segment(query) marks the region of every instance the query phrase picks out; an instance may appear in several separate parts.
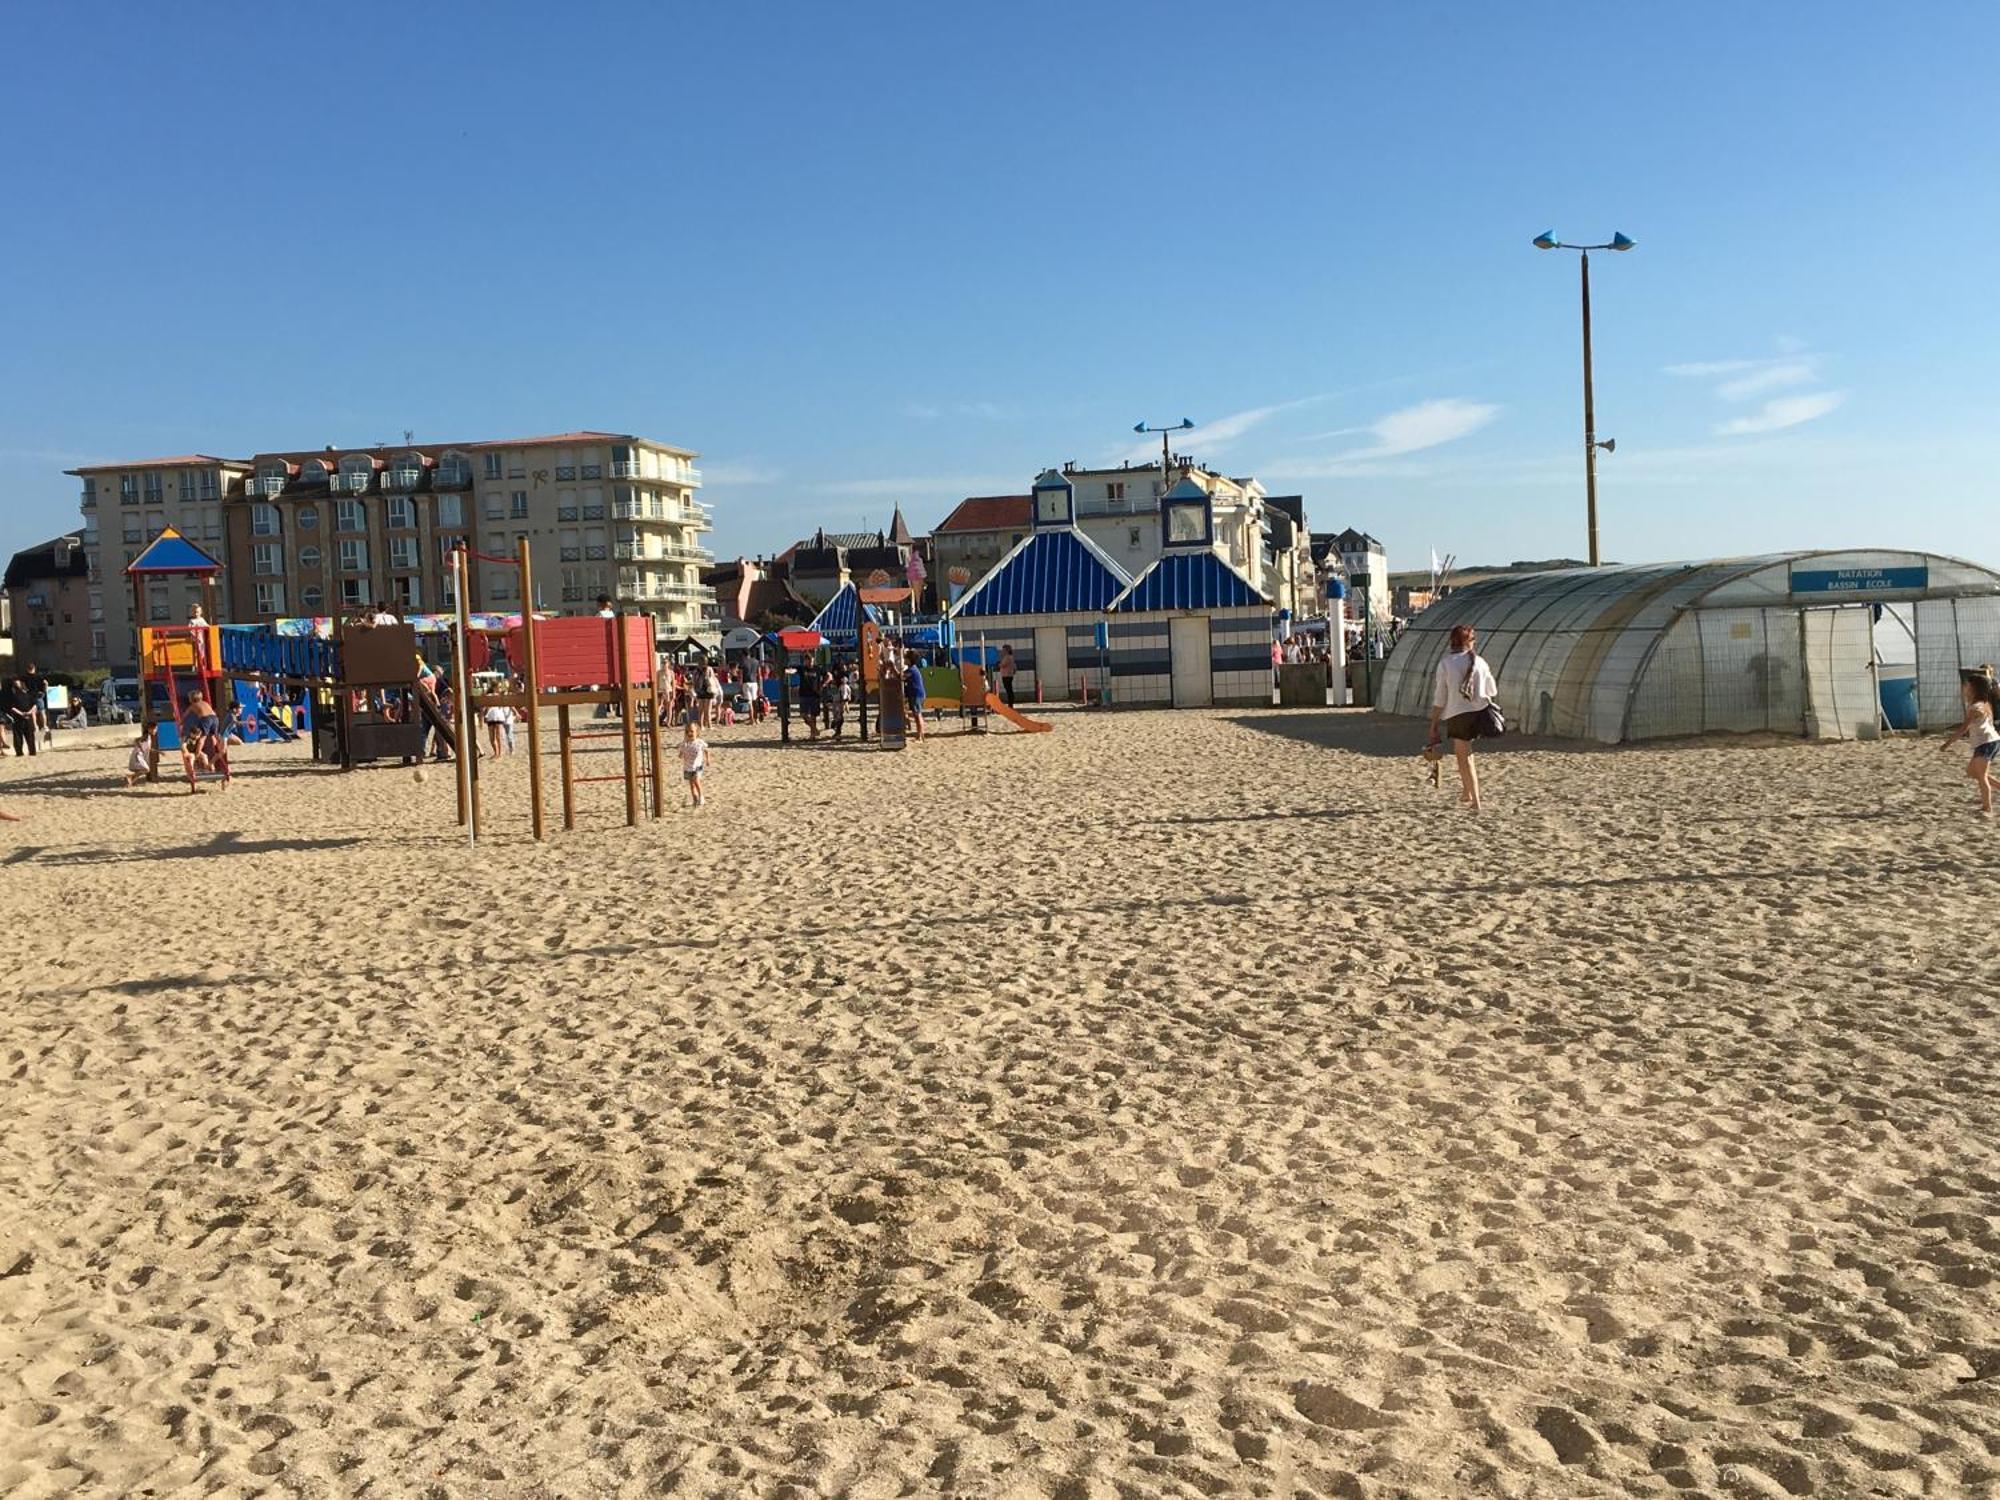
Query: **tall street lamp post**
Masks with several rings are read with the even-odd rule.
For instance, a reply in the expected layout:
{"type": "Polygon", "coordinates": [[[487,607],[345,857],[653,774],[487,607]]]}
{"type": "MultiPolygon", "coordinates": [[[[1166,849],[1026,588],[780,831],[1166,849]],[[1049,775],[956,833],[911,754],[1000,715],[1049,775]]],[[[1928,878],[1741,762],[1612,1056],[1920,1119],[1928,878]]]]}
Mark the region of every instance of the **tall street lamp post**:
{"type": "Polygon", "coordinates": [[[1162,438],[1162,468],[1161,495],[1163,499],[1167,491],[1172,485],[1171,473],[1170,434],[1193,429],[1195,425],[1191,419],[1183,418],[1179,423],[1160,427],[1151,426],[1143,421],[1135,425],[1133,431],[1138,434],[1159,433],[1162,438]]]}
{"type": "Polygon", "coordinates": [[[1600,447],[1607,452],[1615,452],[1615,438],[1600,442],[1595,438],[1592,365],[1590,289],[1588,253],[1593,250],[1630,251],[1636,242],[1621,233],[1615,233],[1611,241],[1596,245],[1573,245],[1558,241],[1552,231],[1545,231],[1532,241],[1539,250],[1568,249],[1580,252],[1583,373],[1584,436],[1586,471],[1588,542],[1588,559],[1591,566],[1600,565],[1599,529],[1596,487],[1595,454],[1600,447]]]}

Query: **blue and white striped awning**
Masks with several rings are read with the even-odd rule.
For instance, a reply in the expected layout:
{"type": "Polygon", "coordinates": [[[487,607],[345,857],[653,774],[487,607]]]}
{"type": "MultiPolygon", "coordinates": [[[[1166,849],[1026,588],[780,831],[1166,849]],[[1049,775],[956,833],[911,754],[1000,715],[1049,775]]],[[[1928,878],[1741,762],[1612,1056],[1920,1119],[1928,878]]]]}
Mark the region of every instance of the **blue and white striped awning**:
{"type": "Polygon", "coordinates": [[[842,587],[807,627],[821,634],[829,641],[839,645],[858,645],[858,625],[865,611],[865,618],[879,623],[881,617],[873,607],[861,604],[856,586],[850,582],[842,587]]]}
{"type": "Polygon", "coordinates": [[[1196,551],[1165,552],[1108,606],[1111,612],[1132,613],[1155,611],[1203,611],[1228,608],[1269,607],[1271,602],[1213,550],[1204,549],[1196,551]]]}
{"type": "Polygon", "coordinates": [[[1080,532],[1065,528],[1032,532],[955,604],[951,618],[1061,614],[1099,613],[1132,581],[1113,559],[1080,532]]]}

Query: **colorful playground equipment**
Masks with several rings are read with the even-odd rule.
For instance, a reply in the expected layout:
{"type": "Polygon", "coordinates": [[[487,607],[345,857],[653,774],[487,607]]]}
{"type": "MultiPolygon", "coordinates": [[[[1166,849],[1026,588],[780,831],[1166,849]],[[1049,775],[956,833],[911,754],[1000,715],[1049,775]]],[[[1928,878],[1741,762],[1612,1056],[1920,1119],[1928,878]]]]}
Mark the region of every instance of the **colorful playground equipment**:
{"type": "MultiPolygon", "coordinates": [[[[575,828],[577,785],[618,781],[624,786],[627,826],[640,821],[642,787],[650,783],[650,817],[664,813],[663,750],[660,744],[651,615],[626,615],[537,619],[529,612],[506,635],[506,656],[517,670],[498,691],[477,692],[473,681],[470,618],[461,602],[454,666],[457,679],[458,724],[459,822],[475,845],[482,830],[477,727],[487,708],[509,708],[523,722],[528,746],[531,817],[535,840],[546,839],[539,709],[557,707],[563,827],[575,828]],[[616,774],[578,775],[578,744],[612,737],[619,741],[620,770],[616,774]],[[571,711],[581,705],[615,707],[617,725],[608,729],[578,729],[571,711]]],[[[522,599],[534,598],[531,553],[524,537],[514,559],[454,550],[451,562],[458,600],[465,601],[470,557],[519,567],[522,599]]]]}

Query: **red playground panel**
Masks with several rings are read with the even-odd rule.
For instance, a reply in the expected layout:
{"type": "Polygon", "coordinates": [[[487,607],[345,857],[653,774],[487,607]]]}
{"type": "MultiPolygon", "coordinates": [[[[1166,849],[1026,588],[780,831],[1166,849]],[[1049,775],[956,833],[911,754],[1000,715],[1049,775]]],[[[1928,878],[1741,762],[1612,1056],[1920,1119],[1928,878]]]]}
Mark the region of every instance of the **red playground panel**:
{"type": "MultiPolygon", "coordinates": [[[[623,685],[618,673],[617,628],[625,629],[629,681],[636,686],[653,681],[653,626],[650,616],[623,616],[613,619],[593,616],[536,620],[534,626],[536,633],[538,690],[560,690],[623,685]]],[[[520,626],[509,632],[509,659],[518,666],[525,661],[520,626]]]]}

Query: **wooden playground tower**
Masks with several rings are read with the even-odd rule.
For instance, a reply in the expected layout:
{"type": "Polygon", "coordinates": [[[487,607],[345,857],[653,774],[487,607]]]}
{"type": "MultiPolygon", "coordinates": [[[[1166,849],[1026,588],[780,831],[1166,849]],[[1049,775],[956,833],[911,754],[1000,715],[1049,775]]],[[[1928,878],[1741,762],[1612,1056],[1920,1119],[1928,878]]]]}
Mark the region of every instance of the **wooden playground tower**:
{"type": "Polygon", "coordinates": [[[515,565],[520,571],[521,625],[507,632],[508,662],[514,680],[504,692],[473,693],[468,592],[470,554],[462,545],[450,554],[459,624],[454,660],[457,731],[458,821],[475,845],[482,830],[478,729],[486,708],[511,708],[523,722],[527,744],[532,826],[535,840],[546,840],[540,707],[557,707],[563,827],[576,827],[576,786],[614,781],[623,783],[627,826],[640,823],[642,784],[650,783],[649,812],[654,819],[664,814],[663,753],[659,738],[653,620],[649,614],[535,619],[531,547],[522,537],[515,559],[478,554],[483,561],[515,565]],[[577,775],[577,742],[617,738],[621,770],[613,775],[577,775]],[[586,704],[615,706],[619,725],[614,729],[577,729],[571,711],[586,704]]]}
{"type": "Polygon", "coordinates": [[[157,781],[160,751],[179,749],[184,702],[198,692],[226,722],[230,709],[214,623],[217,604],[215,582],[223,564],[168,526],[125,568],[133,593],[133,620],[140,623],[148,620],[147,582],[158,577],[193,576],[201,582],[203,624],[137,624],[137,653],[141,726],[150,739],[151,778],[157,781]]]}

